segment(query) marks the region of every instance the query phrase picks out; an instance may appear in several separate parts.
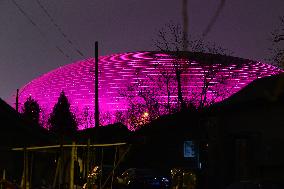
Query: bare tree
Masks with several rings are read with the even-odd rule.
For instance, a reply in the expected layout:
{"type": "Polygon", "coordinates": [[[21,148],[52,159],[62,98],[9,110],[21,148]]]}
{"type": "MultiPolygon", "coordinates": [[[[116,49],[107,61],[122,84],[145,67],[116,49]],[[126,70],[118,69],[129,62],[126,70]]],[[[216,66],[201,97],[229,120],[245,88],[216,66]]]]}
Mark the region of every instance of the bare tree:
{"type": "Polygon", "coordinates": [[[183,39],[184,41],[182,29],[180,25],[179,24],[175,24],[171,22],[171,23],[164,25],[166,26],[162,28],[158,31],[158,35],[156,40],[154,40],[154,44],[160,51],[165,52],[178,52],[182,51],[183,47],[183,39]]]}
{"type": "Polygon", "coordinates": [[[271,35],[272,35],[272,41],[273,45],[272,52],[273,55],[272,60],[276,62],[279,66],[284,67],[284,16],[280,17],[280,23],[279,28],[274,31],[271,35]]]}
{"type": "MultiPolygon", "coordinates": [[[[192,39],[192,37],[184,38],[180,25],[171,23],[165,26],[165,27],[158,31],[158,36],[154,43],[157,48],[161,51],[168,54],[173,58],[172,65],[174,69],[175,77],[174,77],[177,83],[178,95],[178,104],[181,105],[179,109],[185,109],[188,105],[189,99],[185,100],[183,96],[182,85],[182,76],[187,70],[194,59],[196,59],[196,56],[203,56],[203,53],[217,54],[221,55],[232,54],[228,50],[221,47],[213,43],[204,42],[203,38],[192,39]],[[191,53],[183,51],[182,50],[184,46],[185,38],[188,45],[186,45],[191,53]]],[[[215,78],[218,71],[213,65],[207,64],[211,60],[207,60],[203,62],[203,74],[203,86],[201,92],[199,92],[200,100],[199,105],[196,106],[202,107],[206,104],[208,104],[207,99],[207,94],[212,87],[211,87],[213,79],[215,78]]],[[[162,70],[161,72],[167,87],[170,78],[172,78],[170,74],[162,70]]],[[[224,78],[220,78],[222,83],[224,78]]],[[[193,91],[192,95],[197,91],[193,91]]],[[[168,92],[168,96],[170,95],[168,92]]],[[[217,93],[216,91],[213,92],[217,93]]]]}
{"type": "Polygon", "coordinates": [[[187,37],[185,37],[180,25],[171,23],[166,25],[166,27],[159,30],[157,40],[154,41],[156,47],[161,51],[172,55],[173,57],[173,65],[175,73],[175,78],[177,82],[178,94],[178,101],[180,104],[182,109],[185,108],[185,104],[183,98],[182,92],[181,77],[182,73],[187,70],[188,64],[181,58],[183,53],[183,49],[189,45],[184,44],[188,44],[187,37]]]}
{"type": "Polygon", "coordinates": [[[141,72],[141,68],[136,69],[135,74],[136,79],[134,83],[129,84],[124,88],[118,91],[119,95],[127,101],[129,107],[126,114],[118,113],[116,116],[116,120],[120,120],[134,130],[154,119],[155,119],[161,115],[168,114],[181,110],[194,107],[195,109],[199,108],[203,108],[210,105],[220,99],[222,99],[228,94],[225,85],[230,76],[225,76],[221,74],[223,66],[216,66],[216,63],[221,64],[226,62],[227,57],[220,58],[228,52],[227,50],[220,47],[215,44],[206,43],[200,39],[188,42],[190,48],[193,52],[186,52],[181,50],[183,47],[183,34],[179,25],[169,24],[166,29],[159,30],[159,38],[156,42],[156,47],[161,51],[168,55],[167,59],[171,59],[171,65],[165,64],[157,58],[156,62],[153,66],[159,73],[157,77],[153,78],[149,75],[146,77],[140,77],[141,72]],[[202,66],[200,80],[203,84],[200,90],[200,85],[197,91],[184,91],[183,85],[189,81],[187,81],[189,73],[187,72],[191,65],[192,64],[196,64],[197,61],[200,68],[202,66]],[[150,86],[148,82],[152,83],[150,86]],[[211,94],[210,98],[207,97],[211,94]],[[218,60],[216,61],[216,56],[218,60]]]}
{"type": "Polygon", "coordinates": [[[145,87],[147,86],[147,82],[149,82],[155,83],[151,77],[149,76],[147,81],[146,80],[142,80],[140,76],[141,72],[141,69],[136,69],[135,74],[136,76],[135,83],[131,84],[129,84],[126,88],[119,91],[119,95],[123,97],[127,100],[129,108],[126,116],[127,118],[121,120],[126,120],[128,126],[129,124],[130,129],[134,130],[138,129],[141,125],[143,125],[147,123],[151,120],[158,118],[160,116],[159,112],[159,108],[158,97],[157,87],[154,86],[150,87],[152,86],[145,87]]]}
{"type": "Polygon", "coordinates": [[[226,97],[227,97],[230,91],[230,88],[228,91],[227,85],[227,81],[229,81],[230,77],[228,76],[223,76],[222,73],[222,65],[216,65],[208,64],[206,65],[202,65],[202,75],[200,79],[202,83],[202,85],[201,89],[197,98],[195,98],[199,100],[195,103],[197,109],[202,109],[206,107],[210,106],[216,102],[222,100],[226,97]]]}
{"type": "Polygon", "coordinates": [[[174,76],[171,70],[167,70],[167,68],[162,65],[159,69],[161,69],[160,74],[160,78],[158,78],[158,84],[162,84],[161,85],[159,88],[163,89],[164,83],[166,87],[166,92],[167,100],[166,109],[168,114],[171,114],[172,110],[171,100],[172,89],[171,88],[171,83],[173,82],[174,78],[174,76]]]}
{"type": "MultiPolygon", "coordinates": [[[[196,53],[192,58],[199,62],[202,69],[202,74],[200,77],[202,84],[201,90],[198,94],[198,102],[195,103],[197,108],[200,109],[209,106],[213,104],[217,101],[223,100],[229,93],[233,89],[231,88],[229,89],[226,85],[229,80],[233,75],[225,76],[222,74],[222,70],[225,65],[232,63],[233,59],[227,56],[227,54],[232,54],[228,50],[221,47],[215,44],[205,43],[199,40],[196,44],[197,44],[196,48],[202,53],[196,53]],[[210,95],[210,98],[207,96],[210,95]]],[[[236,77],[236,74],[233,76],[236,77]]],[[[233,74],[233,72],[230,73],[233,74]]]]}
{"type": "Polygon", "coordinates": [[[85,106],[83,109],[83,113],[82,111],[80,118],[81,117],[80,121],[78,121],[78,125],[81,124],[79,125],[83,124],[85,129],[90,128],[94,126],[94,118],[93,114],[90,110],[90,107],[89,106],[85,106]]]}
{"type": "Polygon", "coordinates": [[[125,124],[126,120],[126,116],[124,112],[120,110],[119,110],[115,112],[115,121],[116,123],[120,123],[125,124]]]}

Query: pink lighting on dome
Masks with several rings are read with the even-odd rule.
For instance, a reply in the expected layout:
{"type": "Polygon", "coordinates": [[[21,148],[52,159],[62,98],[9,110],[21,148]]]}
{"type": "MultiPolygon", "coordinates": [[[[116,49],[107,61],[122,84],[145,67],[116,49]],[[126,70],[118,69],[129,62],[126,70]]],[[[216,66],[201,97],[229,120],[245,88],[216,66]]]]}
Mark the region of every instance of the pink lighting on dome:
{"type": "MultiPolygon", "coordinates": [[[[168,55],[163,53],[147,52],[131,52],[99,57],[99,96],[100,124],[105,125],[117,122],[118,113],[122,114],[127,116],[129,108],[129,99],[121,93],[129,90],[129,86],[135,86],[131,92],[134,96],[131,102],[138,103],[144,103],[146,100],[138,96],[138,91],[150,91],[159,103],[159,114],[166,114],[165,105],[170,98],[170,104],[177,104],[177,84],[174,78],[175,74],[173,66],[175,59],[168,55]],[[169,84],[170,97],[168,97],[166,85],[161,73],[168,73],[172,78],[169,84]]],[[[94,58],[82,60],[59,68],[45,74],[40,77],[35,79],[20,89],[19,98],[20,106],[24,103],[29,96],[38,101],[42,110],[42,119],[44,126],[48,125],[46,121],[54,106],[57,101],[61,91],[64,91],[70,102],[72,110],[75,114],[79,124],[79,129],[83,129],[93,127],[94,123],[94,58]]],[[[225,66],[220,62],[213,65],[206,64],[202,65],[200,62],[181,59],[182,63],[188,65],[187,69],[181,75],[183,97],[186,100],[197,104],[196,99],[200,99],[200,94],[206,74],[210,74],[210,68],[216,70],[213,77],[209,76],[210,84],[207,94],[208,102],[218,102],[228,97],[237,92],[255,79],[273,75],[283,72],[279,68],[263,63],[245,60],[241,63],[228,62],[225,66]]],[[[150,116],[148,112],[143,111],[141,114],[141,119],[147,120],[150,116]]],[[[127,117],[123,123],[129,125],[130,121],[127,117]]]]}

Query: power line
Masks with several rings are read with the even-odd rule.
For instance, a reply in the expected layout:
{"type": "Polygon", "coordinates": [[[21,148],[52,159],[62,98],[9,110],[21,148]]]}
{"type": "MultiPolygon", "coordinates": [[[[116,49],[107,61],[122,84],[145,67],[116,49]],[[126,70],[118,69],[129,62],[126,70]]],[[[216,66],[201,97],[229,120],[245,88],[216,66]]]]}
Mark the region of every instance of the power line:
{"type": "Polygon", "coordinates": [[[224,7],[226,0],[221,0],[219,5],[215,13],[211,19],[209,23],[202,34],[202,37],[206,37],[211,30],[216,21],[224,7]]]}
{"type": "MultiPolygon", "coordinates": [[[[37,29],[41,36],[47,41],[49,41],[44,33],[41,29],[36,23],[27,13],[15,0],[11,0],[13,4],[17,7],[18,11],[29,21],[32,25],[33,26],[37,29]]],[[[56,48],[60,53],[61,54],[67,58],[72,61],[71,57],[67,54],[57,45],[55,45],[56,48]]]]}
{"type": "Polygon", "coordinates": [[[39,27],[32,19],[23,9],[15,0],[11,0],[13,3],[18,9],[25,18],[37,29],[42,36],[44,36],[44,35],[40,28],[39,27]]]}
{"type": "Polygon", "coordinates": [[[46,15],[49,19],[49,20],[56,29],[67,42],[71,47],[72,45],[72,47],[76,53],[77,53],[81,56],[84,57],[84,54],[79,50],[80,49],[76,47],[72,41],[62,29],[62,27],[60,27],[60,25],[56,23],[54,18],[51,15],[47,9],[40,1],[41,0],[36,0],[37,2],[37,3],[41,9],[46,15]]]}
{"type": "Polygon", "coordinates": [[[187,0],[183,0],[183,6],[182,4],[183,8],[182,12],[183,18],[183,51],[187,51],[188,45],[188,14],[187,9],[188,11],[187,4],[187,0]]]}

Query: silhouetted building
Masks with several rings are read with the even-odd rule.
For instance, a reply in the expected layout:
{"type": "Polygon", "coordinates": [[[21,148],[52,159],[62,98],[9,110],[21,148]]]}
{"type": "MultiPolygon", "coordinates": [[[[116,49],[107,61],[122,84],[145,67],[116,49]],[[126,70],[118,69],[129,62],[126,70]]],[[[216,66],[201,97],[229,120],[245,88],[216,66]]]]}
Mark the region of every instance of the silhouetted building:
{"type": "Polygon", "coordinates": [[[4,169],[6,173],[6,178],[11,179],[17,179],[21,178],[23,163],[23,151],[14,151],[11,149],[18,147],[26,147],[36,145],[40,145],[47,144],[51,142],[50,137],[46,130],[41,127],[32,125],[22,118],[20,114],[13,108],[6,103],[0,98],[0,149],[1,157],[0,166],[1,176],[4,169]]]}
{"type": "Polygon", "coordinates": [[[225,183],[219,182],[220,188],[232,182],[242,180],[258,180],[268,182],[278,182],[284,180],[284,151],[282,150],[284,143],[283,135],[284,129],[284,73],[280,75],[258,79],[250,84],[238,93],[232,96],[228,99],[212,107],[211,111],[210,120],[207,125],[209,133],[208,142],[209,140],[209,150],[210,178],[221,181],[225,183]]]}
{"type": "Polygon", "coordinates": [[[225,188],[233,182],[246,180],[278,183],[284,180],[284,153],[283,149],[284,141],[284,74],[258,79],[250,84],[242,90],[226,100],[201,111],[193,111],[181,112],[160,118],[150,123],[134,133],[134,137],[137,142],[131,154],[132,165],[137,166],[142,165],[168,171],[172,168],[177,167],[181,167],[187,169],[195,170],[198,175],[199,183],[205,188],[225,188]]]}

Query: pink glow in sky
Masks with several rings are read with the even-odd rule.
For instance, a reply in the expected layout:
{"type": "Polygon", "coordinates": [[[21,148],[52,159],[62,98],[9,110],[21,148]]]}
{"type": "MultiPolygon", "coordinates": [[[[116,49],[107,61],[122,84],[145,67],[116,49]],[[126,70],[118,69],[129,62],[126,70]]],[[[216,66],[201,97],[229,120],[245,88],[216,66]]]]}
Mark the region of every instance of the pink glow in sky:
{"type": "MultiPolygon", "coordinates": [[[[177,103],[177,87],[173,66],[174,59],[167,54],[151,52],[131,52],[99,57],[99,98],[100,124],[105,125],[117,122],[117,113],[120,112],[126,117],[124,124],[129,125],[131,120],[127,117],[129,113],[129,99],[132,94],[132,102],[136,100],[136,103],[145,103],[138,95],[138,91],[151,91],[151,93],[159,103],[159,114],[166,114],[165,105],[168,99],[165,81],[165,77],[162,77],[162,73],[167,73],[170,79],[169,86],[170,95],[169,98],[172,105],[177,103]],[[130,90],[129,96],[121,95],[124,92],[130,90]],[[132,86],[132,91],[128,86],[132,86]]],[[[59,68],[45,74],[35,79],[20,89],[19,97],[20,107],[24,103],[29,96],[38,101],[42,111],[42,121],[44,126],[47,125],[46,121],[53,107],[57,101],[61,91],[64,91],[70,102],[72,111],[76,115],[79,125],[79,129],[83,129],[93,127],[94,123],[94,59],[90,58],[73,63],[59,68]]],[[[211,83],[207,93],[208,103],[221,101],[235,93],[257,78],[274,75],[283,71],[271,65],[258,62],[245,60],[241,63],[237,64],[233,62],[224,65],[220,62],[211,66],[205,65],[195,61],[182,60],[188,67],[182,74],[182,89],[185,100],[197,103],[196,100],[200,99],[200,91],[202,90],[204,78],[211,68],[215,70],[213,78],[206,78],[211,83]]],[[[138,115],[142,118],[149,116],[147,110],[138,115]]]]}

